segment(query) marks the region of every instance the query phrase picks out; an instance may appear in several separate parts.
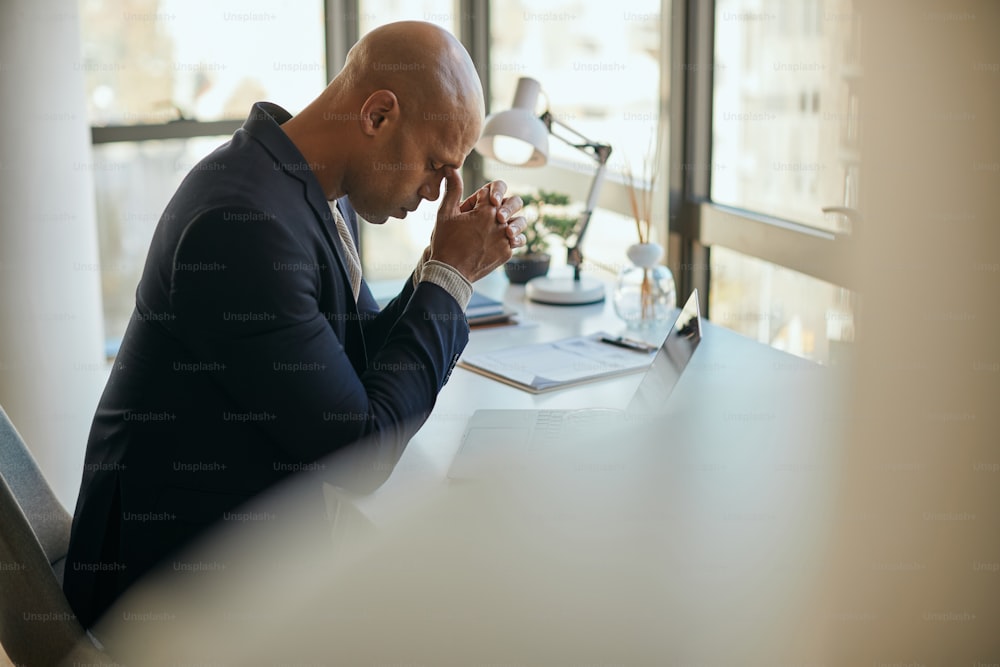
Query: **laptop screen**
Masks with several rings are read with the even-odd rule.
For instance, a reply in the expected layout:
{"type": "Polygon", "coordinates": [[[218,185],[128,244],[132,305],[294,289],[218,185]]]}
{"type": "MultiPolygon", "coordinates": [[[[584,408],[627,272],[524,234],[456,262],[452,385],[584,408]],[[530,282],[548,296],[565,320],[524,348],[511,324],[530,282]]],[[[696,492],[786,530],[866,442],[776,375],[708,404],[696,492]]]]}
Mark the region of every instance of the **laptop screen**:
{"type": "Polygon", "coordinates": [[[690,360],[702,337],[702,330],[697,290],[694,290],[680,312],[628,406],[627,411],[631,413],[659,413],[690,360]]]}

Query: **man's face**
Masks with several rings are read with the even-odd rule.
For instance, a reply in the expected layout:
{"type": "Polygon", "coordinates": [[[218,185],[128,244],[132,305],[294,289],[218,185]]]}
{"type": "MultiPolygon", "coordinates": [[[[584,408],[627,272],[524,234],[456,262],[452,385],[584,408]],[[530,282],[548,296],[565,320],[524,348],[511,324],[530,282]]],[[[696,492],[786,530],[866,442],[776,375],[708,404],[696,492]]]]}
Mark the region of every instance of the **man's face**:
{"type": "Polygon", "coordinates": [[[481,127],[481,119],[464,114],[428,112],[409,119],[377,139],[369,163],[360,166],[356,173],[358,177],[350,190],[351,204],[363,218],[375,224],[383,224],[389,217],[404,218],[424,200],[435,201],[439,196],[446,167],[460,168],[478,137],[481,127]]]}

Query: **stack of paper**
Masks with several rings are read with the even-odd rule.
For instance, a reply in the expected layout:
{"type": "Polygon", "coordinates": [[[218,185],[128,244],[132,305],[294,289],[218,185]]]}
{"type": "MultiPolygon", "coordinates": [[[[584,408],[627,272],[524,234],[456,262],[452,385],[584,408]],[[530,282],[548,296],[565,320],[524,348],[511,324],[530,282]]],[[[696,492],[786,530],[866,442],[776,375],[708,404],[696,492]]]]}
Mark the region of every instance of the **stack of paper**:
{"type": "Polygon", "coordinates": [[[510,318],[517,313],[508,308],[501,302],[485,296],[474,291],[472,297],[466,309],[466,316],[470,327],[488,326],[516,323],[510,318]]]}
{"type": "Polygon", "coordinates": [[[608,334],[601,332],[589,336],[569,338],[552,342],[514,347],[462,358],[458,364],[467,369],[530,392],[536,393],[648,369],[655,355],[655,348],[649,351],[627,349],[605,341],[611,338],[608,334]]]}

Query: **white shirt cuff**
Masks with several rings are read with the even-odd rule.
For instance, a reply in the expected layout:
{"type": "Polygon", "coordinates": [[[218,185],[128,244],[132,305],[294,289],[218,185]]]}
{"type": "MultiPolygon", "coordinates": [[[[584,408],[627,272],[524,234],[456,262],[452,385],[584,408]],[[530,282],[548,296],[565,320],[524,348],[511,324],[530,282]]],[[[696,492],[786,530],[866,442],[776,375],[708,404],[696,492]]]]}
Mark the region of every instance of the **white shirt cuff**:
{"type": "Polygon", "coordinates": [[[464,311],[471,299],[473,291],[473,286],[464,276],[451,266],[436,260],[428,260],[418,267],[413,277],[420,282],[429,282],[437,285],[452,295],[464,311]]]}
{"type": "Polygon", "coordinates": [[[413,287],[415,290],[421,280],[423,267],[426,262],[430,254],[430,246],[427,246],[423,252],[412,274],[412,281],[413,287]]]}

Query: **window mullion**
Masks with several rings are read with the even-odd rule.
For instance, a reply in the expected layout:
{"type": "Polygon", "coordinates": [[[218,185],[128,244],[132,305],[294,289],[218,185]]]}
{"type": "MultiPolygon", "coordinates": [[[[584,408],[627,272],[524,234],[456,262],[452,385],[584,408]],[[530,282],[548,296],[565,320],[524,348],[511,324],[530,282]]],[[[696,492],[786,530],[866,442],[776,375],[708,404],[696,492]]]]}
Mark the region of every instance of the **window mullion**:
{"type": "Polygon", "coordinates": [[[211,136],[230,135],[243,125],[244,120],[231,120],[207,121],[195,121],[191,120],[175,121],[162,124],[150,124],[119,126],[91,126],[92,141],[94,145],[119,142],[133,142],[155,140],[185,139],[211,136]]]}
{"type": "Polygon", "coordinates": [[[360,27],[359,22],[359,0],[324,0],[325,26],[326,79],[328,83],[343,67],[346,61],[346,55],[359,38],[360,27]]]}
{"type": "MultiPolygon", "coordinates": [[[[456,23],[459,38],[469,53],[476,66],[481,82],[485,100],[486,113],[490,112],[491,89],[490,64],[490,15],[491,9],[489,0],[456,0],[459,19],[456,23]]],[[[466,161],[463,168],[463,179],[468,193],[487,180],[483,158],[477,153],[473,153],[466,161]]]]}
{"type": "Polygon", "coordinates": [[[709,272],[708,249],[701,241],[699,223],[699,203],[708,200],[710,192],[710,177],[712,114],[714,0],[677,0],[672,7],[672,63],[671,96],[673,107],[670,122],[670,212],[671,250],[668,262],[676,277],[680,294],[687,295],[692,289],[699,288],[702,312],[709,317],[709,272]]]}

